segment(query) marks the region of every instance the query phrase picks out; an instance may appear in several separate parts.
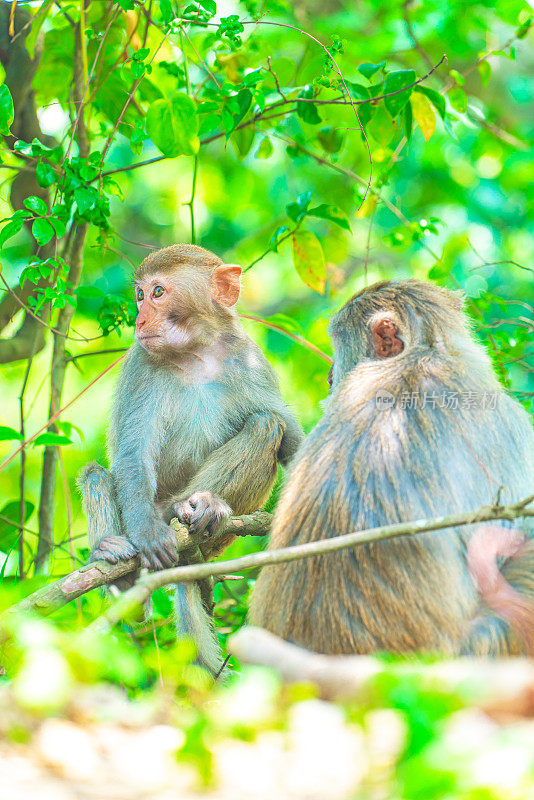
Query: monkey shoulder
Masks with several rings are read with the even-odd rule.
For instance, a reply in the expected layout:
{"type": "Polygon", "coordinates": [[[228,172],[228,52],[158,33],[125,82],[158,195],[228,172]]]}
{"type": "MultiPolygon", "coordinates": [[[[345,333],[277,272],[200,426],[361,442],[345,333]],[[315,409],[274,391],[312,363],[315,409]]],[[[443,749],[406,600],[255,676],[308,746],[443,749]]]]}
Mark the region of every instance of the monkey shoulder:
{"type": "Polygon", "coordinates": [[[279,386],[278,376],[257,344],[245,334],[239,341],[239,348],[233,355],[224,371],[226,381],[232,388],[231,395],[234,399],[232,409],[234,415],[238,415],[243,419],[251,413],[271,413],[279,419],[284,429],[282,440],[278,452],[278,460],[284,467],[297,451],[305,436],[294,412],[282,397],[279,386]]]}

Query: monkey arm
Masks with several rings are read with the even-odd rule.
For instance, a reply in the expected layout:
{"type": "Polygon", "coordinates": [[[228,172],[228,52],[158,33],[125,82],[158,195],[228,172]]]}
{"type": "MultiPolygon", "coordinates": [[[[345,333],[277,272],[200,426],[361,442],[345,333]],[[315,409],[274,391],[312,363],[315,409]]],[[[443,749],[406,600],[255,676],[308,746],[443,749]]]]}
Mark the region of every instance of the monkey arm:
{"type": "Polygon", "coordinates": [[[163,433],[164,435],[154,381],[147,390],[147,380],[140,380],[146,367],[138,351],[132,350],[120,378],[109,437],[114,454],[111,471],[116,489],[116,497],[124,532],[133,545],[137,548],[142,565],[154,569],[173,566],[176,562],[176,544],[174,534],[162,520],[156,508],[157,475],[156,469],[163,433]]]}
{"type": "Polygon", "coordinates": [[[125,534],[138,551],[142,566],[157,569],[173,566],[177,560],[176,542],[173,532],[161,519],[156,509],[155,502],[157,483],[155,467],[156,459],[154,451],[157,442],[152,439],[148,444],[147,448],[143,450],[138,444],[134,446],[134,433],[119,439],[119,446],[111,469],[116,485],[117,499],[125,534]]]}
{"type": "Polygon", "coordinates": [[[295,454],[305,438],[304,433],[300,425],[292,411],[285,407],[281,415],[285,426],[285,430],[282,439],[278,453],[278,460],[285,467],[295,454]]]}
{"type": "Polygon", "coordinates": [[[190,482],[171,502],[186,500],[197,492],[210,492],[228,503],[234,514],[242,514],[257,510],[266,499],[276,476],[278,455],[286,427],[281,415],[268,411],[258,412],[249,415],[240,431],[222,446],[213,451],[190,482]]]}

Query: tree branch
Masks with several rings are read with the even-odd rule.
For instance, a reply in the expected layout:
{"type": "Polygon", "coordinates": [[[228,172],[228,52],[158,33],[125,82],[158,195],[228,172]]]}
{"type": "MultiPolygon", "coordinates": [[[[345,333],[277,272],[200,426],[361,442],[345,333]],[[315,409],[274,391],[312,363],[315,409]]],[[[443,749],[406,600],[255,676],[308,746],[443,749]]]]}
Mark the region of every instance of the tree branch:
{"type": "Polygon", "coordinates": [[[438,685],[440,690],[458,693],[496,719],[534,715],[534,661],[526,659],[508,659],[465,658],[424,664],[424,668],[416,661],[389,664],[373,656],[347,655],[322,655],[294,645],[263,629],[246,626],[228,639],[228,650],[242,663],[264,666],[275,670],[286,683],[313,683],[318,687],[321,697],[332,700],[351,700],[361,703],[367,702],[380,676],[404,681],[408,675],[416,675],[418,684],[434,691],[438,685]]]}
{"type": "Polygon", "coordinates": [[[89,627],[93,629],[107,629],[146,601],[155,590],[169,584],[194,581],[208,577],[245,570],[272,564],[284,563],[321,554],[343,550],[366,543],[382,541],[401,536],[409,536],[421,533],[477,523],[504,519],[509,520],[524,517],[534,517],[534,507],[526,508],[534,499],[534,494],[524,500],[509,506],[488,506],[469,512],[430,519],[398,523],[289,547],[261,552],[231,560],[188,566],[176,567],[142,576],[133,587],[118,598],[106,612],[89,627]]]}
{"type": "MultiPolygon", "coordinates": [[[[53,546],[53,524],[55,508],[55,495],[56,471],[58,460],[58,446],[48,445],[44,448],[39,507],[39,536],[35,562],[35,570],[40,571],[47,561],[53,546]]],[[[66,370],[66,342],[75,309],[70,303],[65,303],[58,315],[51,362],[50,406],[49,417],[53,417],[60,407],[66,370]]],[[[78,109],[77,124],[72,134],[78,145],[80,158],[87,158],[90,148],[83,106],[83,98],[85,89],[84,78],[85,69],[83,56],[85,44],[81,27],[77,26],[75,32],[73,103],[78,109]]],[[[87,222],[78,222],[76,226],[70,250],[69,259],[70,263],[67,282],[67,293],[73,296],[78,286],[82,275],[84,260],[84,248],[88,226],[87,222]]],[[[57,432],[56,422],[51,422],[48,431],[57,432]]],[[[82,11],[87,0],[82,0],[82,11]]]]}
{"type": "MultiPolygon", "coordinates": [[[[93,562],[42,588],[27,597],[4,613],[8,613],[33,610],[45,615],[49,614],[89,591],[114,581],[120,577],[139,568],[138,559],[134,558],[114,565],[104,561],[93,562]]],[[[231,517],[215,538],[221,538],[231,533],[237,536],[263,536],[269,533],[272,516],[268,512],[259,511],[249,515],[231,517]]],[[[190,536],[186,528],[176,520],[172,520],[171,525],[176,531],[178,553],[196,546],[203,541],[203,535],[190,536]]]]}

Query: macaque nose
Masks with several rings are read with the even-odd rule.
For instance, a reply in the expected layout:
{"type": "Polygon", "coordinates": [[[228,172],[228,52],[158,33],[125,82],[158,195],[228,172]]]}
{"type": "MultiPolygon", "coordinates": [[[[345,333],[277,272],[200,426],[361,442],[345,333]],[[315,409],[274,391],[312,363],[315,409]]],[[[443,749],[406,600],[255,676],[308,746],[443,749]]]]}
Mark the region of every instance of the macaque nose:
{"type": "Polygon", "coordinates": [[[143,307],[141,307],[138,314],[136,319],[135,328],[136,332],[139,332],[145,325],[147,320],[147,316],[143,307]]]}

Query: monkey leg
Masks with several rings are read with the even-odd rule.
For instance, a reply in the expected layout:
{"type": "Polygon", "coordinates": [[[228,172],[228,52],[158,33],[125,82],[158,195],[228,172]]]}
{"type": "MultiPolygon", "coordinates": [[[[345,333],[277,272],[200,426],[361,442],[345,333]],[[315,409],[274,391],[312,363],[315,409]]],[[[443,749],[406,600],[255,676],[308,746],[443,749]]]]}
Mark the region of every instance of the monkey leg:
{"type": "Polygon", "coordinates": [[[91,560],[105,560],[111,563],[117,563],[122,560],[128,560],[134,557],[137,552],[135,548],[122,532],[122,524],[113,474],[95,462],[85,467],[79,475],[78,484],[82,492],[84,506],[87,518],[87,531],[89,543],[91,550],[91,560]]]}
{"type": "Polygon", "coordinates": [[[534,654],[534,541],[527,538],[522,531],[497,525],[484,525],[477,529],[469,542],[467,556],[468,567],[486,607],[485,611],[471,623],[470,630],[463,644],[462,652],[466,654],[498,656],[534,654]],[[498,567],[497,558],[507,558],[501,568],[498,567]]]}

